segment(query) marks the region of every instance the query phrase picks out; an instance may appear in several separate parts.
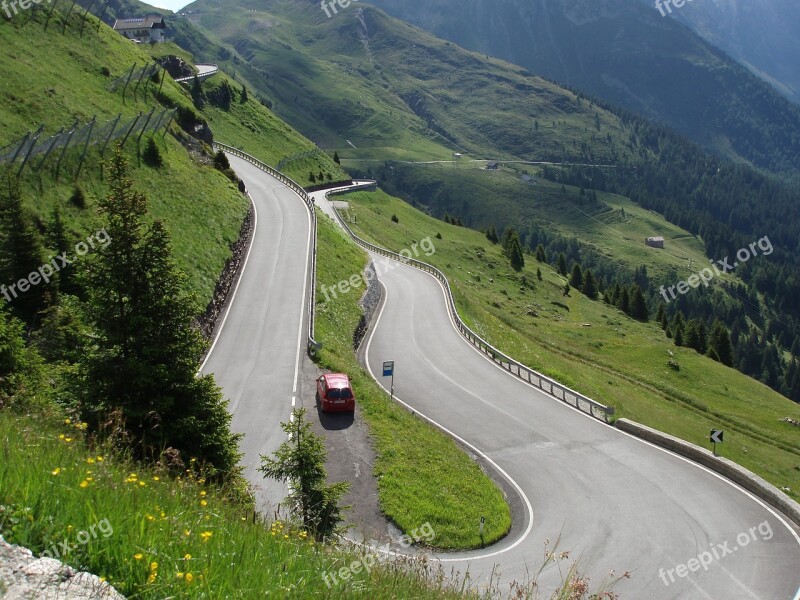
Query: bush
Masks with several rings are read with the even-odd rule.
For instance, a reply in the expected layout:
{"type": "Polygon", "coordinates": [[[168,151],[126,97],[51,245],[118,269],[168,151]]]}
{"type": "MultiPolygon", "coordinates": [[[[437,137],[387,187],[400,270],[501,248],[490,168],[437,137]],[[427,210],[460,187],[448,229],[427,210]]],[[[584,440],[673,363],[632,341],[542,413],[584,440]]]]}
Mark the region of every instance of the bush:
{"type": "Polygon", "coordinates": [[[395,215],[397,214],[393,214],[391,218],[391,221],[395,223],[399,223],[399,218],[395,215]]]}
{"type": "Polygon", "coordinates": [[[87,208],[87,203],[85,195],[82,189],[77,185],[73,188],[73,192],[69,199],[70,203],[78,208],[83,209],[87,208]]]}
{"type": "Polygon", "coordinates": [[[153,137],[149,137],[142,156],[143,161],[146,165],[153,168],[160,168],[163,164],[163,159],[159,149],[153,137]]]}

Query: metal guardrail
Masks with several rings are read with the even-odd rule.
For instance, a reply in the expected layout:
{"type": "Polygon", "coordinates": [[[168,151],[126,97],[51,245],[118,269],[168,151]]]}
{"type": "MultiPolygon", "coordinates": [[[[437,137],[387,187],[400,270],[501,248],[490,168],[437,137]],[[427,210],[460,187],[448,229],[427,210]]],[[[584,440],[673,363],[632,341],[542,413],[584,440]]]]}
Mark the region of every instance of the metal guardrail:
{"type": "Polygon", "coordinates": [[[194,78],[197,77],[199,81],[212,76],[218,73],[219,69],[217,65],[195,65],[196,67],[203,66],[211,66],[215,68],[210,71],[201,74],[199,73],[174,79],[175,82],[182,83],[186,83],[193,82],[194,78]]]}
{"type": "MultiPolygon", "coordinates": [[[[366,241],[355,234],[335,209],[337,220],[356,243],[368,250],[397,261],[414,267],[431,274],[441,282],[445,290],[448,309],[458,330],[463,337],[490,359],[513,375],[535,386],[556,398],[596,418],[606,421],[614,414],[615,410],[591,399],[526,366],[501,352],[467,326],[459,316],[449,282],[443,272],[431,265],[419,260],[406,257],[366,241]]],[[[314,202],[300,185],[273,168],[252,156],[226,144],[215,142],[214,146],[250,162],[271,175],[286,185],[302,198],[310,212],[312,221],[312,251],[311,290],[308,309],[309,317],[308,342],[308,350],[311,354],[322,345],[314,340],[314,315],[316,303],[316,251],[317,223],[314,202]]],[[[349,190],[339,190],[325,193],[326,197],[336,194],[345,193],[349,190]]]]}
{"type": "MultiPolygon", "coordinates": [[[[583,395],[528,367],[501,352],[467,326],[459,316],[449,282],[443,272],[431,265],[419,260],[405,257],[362,239],[352,231],[336,209],[333,210],[339,222],[356,243],[368,250],[427,272],[431,274],[441,282],[446,292],[446,297],[449,311],[457,328],[463,337],[490,359],[513,375],[535,386],[556,398],[596,418],[602,419],[606,422],[614,415],[615,409],[604,405],[583,395]]],[[[347,193],[341,190],[326,193],[326,198],[337,193],[347,193]]]]}
{"type": "Polygon", "coordinates": [[[308,195],[302,187],[293,180],[256,158],[234,147],[218,142],[214,142],[214,147],[239,157],[251,163],[275,178],[299,195],[304,202],[310,213],[312,225],[311,237],[312,241],[311,256],[310,290],[308,305],[308,316],[309,322],[307,340],[307,350],[311,356],[322,346],[314,339],[315,323],[316,287],[317,225],[316,213],[313,200],[308,195]]]}

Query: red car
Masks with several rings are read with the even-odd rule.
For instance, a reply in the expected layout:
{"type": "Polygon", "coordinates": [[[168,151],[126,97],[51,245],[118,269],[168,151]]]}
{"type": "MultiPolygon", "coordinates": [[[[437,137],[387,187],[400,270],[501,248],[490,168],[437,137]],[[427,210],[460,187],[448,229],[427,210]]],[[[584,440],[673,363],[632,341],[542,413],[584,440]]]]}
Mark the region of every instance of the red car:
{"type": "Polygon", "coordinates": [[[353,393],[348,375],[340,373],[322,375],[317,381],[317,394],[323,411],[328,412],[350,412],[355,410],[355,398],[353,393]]]}

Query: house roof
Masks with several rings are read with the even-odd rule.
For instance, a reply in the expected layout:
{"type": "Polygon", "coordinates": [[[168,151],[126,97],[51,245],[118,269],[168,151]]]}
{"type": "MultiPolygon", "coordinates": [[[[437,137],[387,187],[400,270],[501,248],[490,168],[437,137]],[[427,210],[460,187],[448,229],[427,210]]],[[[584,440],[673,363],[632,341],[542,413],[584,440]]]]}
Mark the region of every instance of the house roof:
{"type": "Polygon", "coordinates": [[[113,29],[120,31],[131,30],[149,29],[156,28],[161,29],[166,28],[163,16],[157,15],[159,16],[151,16],[135,18],[131,18],[117,19],[114,24],[113,29]]]}

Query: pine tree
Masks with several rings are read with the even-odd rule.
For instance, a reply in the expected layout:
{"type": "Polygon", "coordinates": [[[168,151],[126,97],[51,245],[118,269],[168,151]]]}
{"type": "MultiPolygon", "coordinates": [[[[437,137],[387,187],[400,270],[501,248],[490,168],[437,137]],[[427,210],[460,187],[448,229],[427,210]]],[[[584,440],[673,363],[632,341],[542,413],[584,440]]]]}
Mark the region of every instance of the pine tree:
{"type": "Polygon", "coordinates": [[[146,165],[156,169],[163,166],[163,159],[153,136],[149,137],[142,155],[142,159],[146,165]]]}
{"type": "Polygon", "coordinates": [[[592,300],[596,299],[598,293],[596,281],[592,272],[592,271],[587,269],[584,275],[584,279],[582,289],[582,293],[592,300]]]}
{"type": "Polygon", "coordinates": [[[571,287],[580,290],[583,285],[583,275],[581,267],[578,263],[574,263],[569,281],[571,287]]]}
{"type": "Polygon", "coordinates": [[[632,318],[640,321],[647,322],[649,318],[649,314],[645,298],[641,289],[638,284],[634,284],[631,289],[631,292],[629,298],[630,304],[629,313],[632,318]]]}
{"type": "Polygon", "coordinates": [[[629,295],[628,288],[623,286],[617,299],[616,306],[626,314],[630,314],[630,299],[629,295]]]}
{"type": "Polygon", "coordinates": [[[568,275],[566,257],[562,251],[558,256],[557,261],[557,271],[560,275],[564,276],[568,275]]]}
{"type": "MultiPolygon", "coordinates": [[[[666,309],[664,303],[659,303],[655,320],[660,323],[664,323],[666,315],[666,309]]],[[[664,329],[664,326],[661,327],[664,329]]]]}
{"type": "Polygon", "coordinates": [[[288,483],[290,489],[289,504],[293,513],[300,518],[304,529],[313,535],[316,540],[321,541],[335,533],[343,519],[341,513],[343,508],[338,505],[341,498],[349,489],[349,482],[326,483],[327,474],[325,467],[327,454],[323,438],[311,431],[311,424],[305,420],[305,409],[295,409],[291,421],[280,424],[289,437],[288,441],[283,442],[272,458],[261,455],[262,464],[258,469],[265,477],[288,483]]]}
{"type": "Polygon", "coordinates": [[[494,244],[499,244],[499,239],[498,235],[494,226],[490,226],[487,230],[486,235],[487,239],[494,244]]]}
{"type": "Polygon", "coordinates": [[[675,315],[670,326],[670,330],[672,333],[676,346],[682,346],[683,344],[685,323],[683,313],[679,310],[675,315]]]}
{"type": "Polygon", "coordinates": [[[734,363],[733,354],[733,348],[730,339],[728,330],[722,322],[717,319],[713,324],[711,333],[709,337],[707,355],[727,366],[732,367],[734,363]]]}
{"type": "Polygon", "coordinates": [[[537,268],[536,275],[538,280],[541,281],[542,281],[542,274],[540,268],[537,268]]]}
{"type": "Polygon", "coordinates": [[[535,257],[538,262],[542,263],[546,263],[547,261],[546,253],[543,245],[541,243],[536,246],[535,252],[535,257]]]}
{"type": "Polygon", "coordinates": [[[340,165],[340,158],[337,151],[334,152],[333,161],[338,165],[340,165]]]}
{"type": "Polygon", "coordinates": [[[226,154],[220,149],[214,156],[214,164],[215,168],[221,171],[225,171],[231,168],[229,160],[226,154]]]}
{"type": "Polygon", "coordinates": [[[167,231],[159,220],[147,225],[147,199],[133,188],[133,183],[127,176],[127,161],[119,147],[107,167],[110,194],[99,203],[99,210],[111,242],[98,250],[89,273],[89,314],[97,331],[97,350],[89,355],[81,365],[85,387],[83,410],[87,421],[96,426],[110,410],[121,409],[126,430],[133,438],[137,455],[146,458],[156,457],[164,448],[171,447],[179,450],[184,458],[195,457],[213,470],[212,474],[219,480],[236,473],[238,436],[230,432],[231,418],[221,392],[211,376],[196,377],[199,360],[205,345],[200,333],[192,324],[195,313],[195,302],[185,291],[185,278],[175,265],[167,231]]]}
{"type": "Polygon", "coordinates": [[[40,235],[34,224],[33,216],[23,205],[19,182],[13,175],[6,175],[1,185],[0,196],[0,276],[3,282],[2,293],[17,315],[30,322],[38,312],[44,309],[55,290],[51,282],[41,280],[36,286],[27,278],[44,264],[44,249],[40,235]],[[24,290],[17,282],[23,281],[24,290]]]}
{"type": "Polygon", "coordinates": [[[700,340],[698,328],[698,320],[692,319],[687,324],[684,331],[683,345],[686,347],[691,348],[700,353],[700,340]]]}
{"type": "MultiPolygon", "coordinates": [[[[60,208],[57,205],[53,212],[53,220],[49,229],[49,234],[48,238],[49,246],[55,249],[59,255],[67,251],[73,247],[73,243],[69,238],[61,216],[60,208]]],[[[82,295],[82,289],[75,277],[74,269],[74,265],[66,265],[61,267],[56,276],[57,286],[60,292],[71,295],[82,295]]]]}
{"type": "Polygon", "coordinates": [[[248,95],[247,88],[243,85],[239,103],[244,104],[248,101],[248,95]]]}
{"type": "Polygon", "coordinates": [[[509,256],[510,262],[513,269],[518,272],[521,271],[525,263],[522,247],[518,238],[515,238],[510,241],[509,256]]]}

